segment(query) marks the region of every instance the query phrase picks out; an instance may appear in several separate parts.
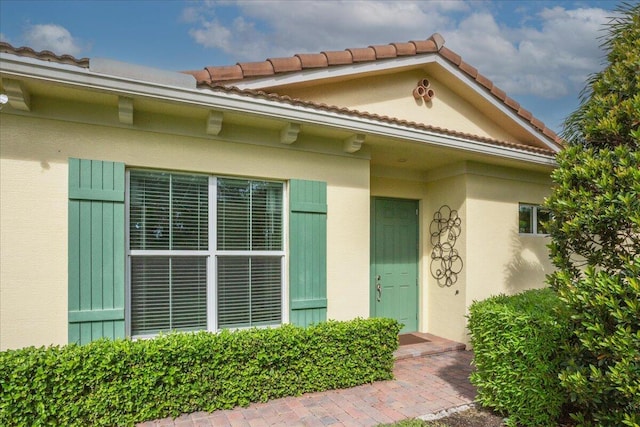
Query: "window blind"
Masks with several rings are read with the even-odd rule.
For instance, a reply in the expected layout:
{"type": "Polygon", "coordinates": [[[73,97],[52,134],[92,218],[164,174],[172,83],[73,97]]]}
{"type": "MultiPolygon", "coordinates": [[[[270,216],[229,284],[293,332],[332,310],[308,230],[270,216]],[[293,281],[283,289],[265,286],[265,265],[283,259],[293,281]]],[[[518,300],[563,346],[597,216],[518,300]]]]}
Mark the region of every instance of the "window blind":
{"type": "Polygon", "coordinates": [[[132,171],[130,175],[130,248],[134,250],[206,250],[208,246],[208,177],[204,176],[175,174],[160,172],[132,171]]]}
{"type": "Polygon", "coordinates": [[[206,257],[170,257],[141,256],[131,258],[131,305],[132,309],[131,324],[131,335],[145,335],[172,330],[190,331],[206,329],[207,323],[207,279],[206,257]]]}
{"type": "Polygon", "coordinates": [[[283,245],[282,220],[282,183],[229,179],[218,179],[217,196],[217,249],[222,250],[282,250],[283,245]]]}
{"type": "Polygon", "coordinates": [[[217,299],[218,303],[218,328],[247,327],[279,324],[281,320],[282,305],[281,280],[282,275],[281,262],[281,257],[254,257],[227,256],[218,258],[218,275],[217,279],[218,291],[217,299]]]}

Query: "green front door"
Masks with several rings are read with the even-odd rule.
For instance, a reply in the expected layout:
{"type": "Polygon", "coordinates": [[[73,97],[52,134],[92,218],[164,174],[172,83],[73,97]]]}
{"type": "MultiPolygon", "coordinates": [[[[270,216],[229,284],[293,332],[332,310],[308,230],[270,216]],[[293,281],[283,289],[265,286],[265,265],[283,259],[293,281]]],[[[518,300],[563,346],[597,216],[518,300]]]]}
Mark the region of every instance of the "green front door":
{"type": "Polygon", "coordinates": [[[418,201],[382,198],[373,198],[372,203],[371,284],[371,316],[376,317],[386,317],[393,318],[404,324],[401,333],[418,331],[418,289],[417,285],[418,239],[418,201]]]}

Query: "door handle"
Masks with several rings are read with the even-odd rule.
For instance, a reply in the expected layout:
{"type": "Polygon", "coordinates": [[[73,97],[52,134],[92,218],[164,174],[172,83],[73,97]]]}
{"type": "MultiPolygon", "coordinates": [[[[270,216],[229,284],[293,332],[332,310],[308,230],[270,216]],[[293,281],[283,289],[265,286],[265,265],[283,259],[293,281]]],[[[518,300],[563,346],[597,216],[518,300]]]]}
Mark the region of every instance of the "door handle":
{"type": "Polygon", "coordinates": [[[377,281],[376,288],[377,294],[377,298],[376,298],[378,302],[381,302],[382,292],[382,288],[380,282],[381,276],[379,275],[377,275],[376,280],[377,281]]]}

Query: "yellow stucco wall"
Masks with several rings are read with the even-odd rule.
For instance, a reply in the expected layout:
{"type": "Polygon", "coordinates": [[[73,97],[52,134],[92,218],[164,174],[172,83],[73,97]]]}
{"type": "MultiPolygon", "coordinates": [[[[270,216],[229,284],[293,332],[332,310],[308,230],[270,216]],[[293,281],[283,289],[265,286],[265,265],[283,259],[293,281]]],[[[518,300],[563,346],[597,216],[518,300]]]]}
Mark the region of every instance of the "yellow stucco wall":
{"type": "Polygon", "coordinates": [[[516,137],[508,133],[482,111],[475,107],[448,87],[442,84],[436,77],[421,70],[411,70],[394,74],[363,77],[351,80],[308,87],[284,88],[278,92],[293,97],[357,110],[401,119],[485,137],[508,141],[518,141],[516,137]],[[429,81],[436,95],[431,102],[425,102],[421,99],[416,100],[412,93],[418,82],[426,77],[429,81]]]}
{"type": "MultiPolygon", "coordinates": [[[[0,205],[0,349],[33,345],[62,344],[67,342],[67,158],[73,157],[124,162],[127,166],[145,167],[282,180],[293,178],[327,181],[328,187],[327,245],[330,249],[327,259],[328,317],[341,320],[357,317],[367,317],[369,313],[368,289],[369,252],[363,249],[363,242],[369,242],[369,160],[346,156],[303,152],[272,146],[263,146],[94,125],[25,117],[3,113],[0,128],[0,179],[2,199],[0,205]]],[[[260,141],[261,135],[257,132],[253,137],[260,141]]]]}
{"type": "Polygon", "coordinates": [[[467,272],[467,304],[501,293],[510,294],[521,292],[526,289],[543,287],[546,274],[551,272],[552,268],[546,245],[550,242],[548,236],[536,235],[522,235],[518,233],[518,202],[540,204],[551,193],[551,181],[547,176],[530,173],[512,172],[498,176],[469,175],[467,182],[468,193],[467,208],[467,238],[468,250],[485,256],[469,258],[466,266],[467,272]]]}
{"type": "MultiPolygon", "coordinates": [[[[67,342],[67,285],[66,281],[67,261],[67,188],[58,184],[66,179],[67,174],[66,165],[32,159],[24,160],[3,158],[0,163],[0,349],[17,348],[30,345],[61,344],[67,342]]],[[[7,137],[5,130],[6,122],[3,116],[0,140],[5,141],[7,137]]],[[[0,152],[4,155],[4,142],[0,146],[0,152]]]]}
{"type": "MultiPolygon", "coordinates": [[[[362,153],[345,155],[340,141],[317,141],[313,135],[302,135],[302,140],[291,146],[278,143],[278,131],[264,131],[239,124],[225,127],[221,135],[232,135],[236,142],[223,138],[204,137],[204,122],[196,117],[177,117],[137,111],[134,129],[118,124],[115,108],[83,106],[35,97],[33,117],[2,112],[0,126],[0,350],[31,345],[62,344],[67,342],[67,158],[73,157],[124,162],[129,167],[142,167],[283,180],[294,178],[326,181],[328,185],[327,297],[329,318],[342,320],[369,316],[370,292],[369,288],[370,196],[380,196],[419,200],[420,215],[419,298],[419,330],[468,343],[465,324],[468,304],[498,293],[512,293],[540,285],[551,268],[547,256],[547,238],[517,234],[518,202],[539,203],[550,193],[549,177],[512,168],[465,162],[447,166],[435,171],[411,171],[376,166],[372,172],[366,152],[376,147],[365,147],[362,153]],[[465,264],[456,284],[450,288],[440,287],[430,273],[431,257],[429,227],[434,213],[445,204],[456,210],[462,219],[462,234],[455,244],[465,264]],[[98,124],[85,124],[37,117],[40,113],[90,120],[98,124]]],[[[409,95],[419,75],[408,71],[386,89],[369,93],[337,84],[324,89],[326,103],[338,103],[340,96],[352,101],[351,106],[390,115],[397,108],[416,115],[415,120],[441,116],[447,123],[434,124],[501,139],[507,139],[486,116],[466,111],[471,107],[445,88],[439,88],[440,104],[420,105],[409,95]]],[[[378,78],[370,77],[364,82],[374,88],[378,78]]]]}
{"type": "MultiPolygon", "coordinates": [[[[460,342],[467,342],[466,331],[466,319],[464,318],[466,297],[468,272],[464,266],[461,272],[457,276],[457,280],[451,287],[441,286],[431,273],[431,255],[433,247],[429,240],[427,253],[425,257],[427,276],[425,284],[429,297],[425,315],[428,320],[429,328],[428,332],[460,342]]],[[[470,255],[466,245],[466,234],[468,214],[466,196],[467,198],[466,178],[463,174],[430,181],[427,186],[429,197],[426,220],[430,226],[436,212],[446,214],[447,210],[441,208],[445,205],[456,212],[461,221],[461,232],[453,247],[458,252],[464,263],[470,255]]],[[[430,228],[426,228],[425,235],[430,238],[430,228]]]]}

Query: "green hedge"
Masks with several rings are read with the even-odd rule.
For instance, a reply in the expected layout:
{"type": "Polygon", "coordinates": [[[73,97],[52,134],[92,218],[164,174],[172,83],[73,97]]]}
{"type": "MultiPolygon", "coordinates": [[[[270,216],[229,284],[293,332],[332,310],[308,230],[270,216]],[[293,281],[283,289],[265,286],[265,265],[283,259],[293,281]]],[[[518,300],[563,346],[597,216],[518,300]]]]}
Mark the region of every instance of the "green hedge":
{"type": "Polygon", "coordinates": [[[471,382],[478,387],[478,402],[508,416],[508,426],[557,426],[557,420],[568,398],[560,383],[558,376],[567,355],[562,353],[561,347],[570,337],[569,321],[566,314],[560,314],[562,305],[554,292],[550,289],[529,291],[513,296],[500,295],[480,302],[474,302],[470,308],[469,325],[476,369],[471,376],[471,382]]]}
{"type": "Polygon", "coordinates": [[[308,392],[347,387],[392,378],[393,356],[400,327],[395,320],[377,318],[344,322],[330,321],[306,328],[287,325],[271,329],[256,329],[217,333],[168,334],[151,340],[101,340],[83,346],[69,345],[4,351],[0,353],[0,425],[131,425],[138,422],[197,411],[210,411],[308,392]]]}

